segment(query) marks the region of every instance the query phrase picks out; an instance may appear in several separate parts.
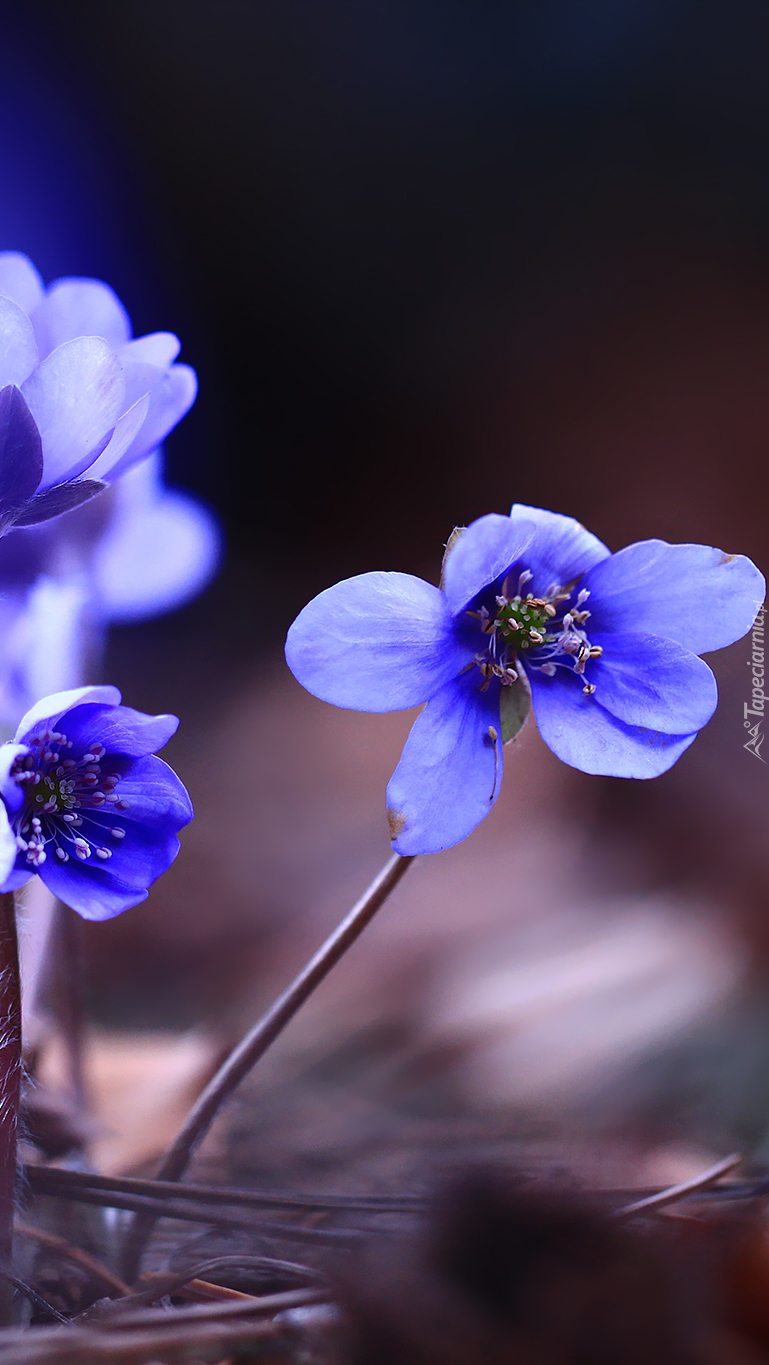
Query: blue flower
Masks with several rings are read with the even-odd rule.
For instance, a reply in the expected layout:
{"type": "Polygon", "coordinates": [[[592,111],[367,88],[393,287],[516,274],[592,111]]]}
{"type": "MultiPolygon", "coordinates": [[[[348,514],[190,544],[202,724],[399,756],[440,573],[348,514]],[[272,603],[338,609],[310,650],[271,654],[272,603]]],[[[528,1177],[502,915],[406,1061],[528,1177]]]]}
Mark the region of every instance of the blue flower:
{"type": "Polygon", "coordinates": [[[552,751],[566,763],[588,773],[638,778],[656,777],[672,766],[712,715],[718,698],[714,675],[699,655],[731,644],[749,631],[765,593],[764,579],[751,560],[699,545],[672,545],[659,540],[641,541],[614,554],[574,519],[544,510],[515,504],[509,517],[488,514],[452,536],[445,556],[441,589],[404,573],[372,572],[341,582],[310,601],[289,630],[285,656],[294,675],[313,695],[338,706],[373,712],[392,711],[428,703],[415,722],[388,788],[388,810],[394,849],[404,855],[442,850],[464,839],[488,814],[500,790],[504,744],[520,730],[531,700],[540,734],[552,751]]]}
{"type": "Polygon", "coordinates": [[[87,919],[107,919],[146,899],[149,887],[175,858],[180,845],[175,833],[194,815],[187,791],[171,768],[155,755],[177,729],[178,719],[170,715],[150,716],[123,706],[117,688],[102,686],[75,689],[44,698],[22,719],[13,742],[0,745],[0,882],[4,891],[16,889],[37,872],[53,894],[87,919]]]}
{"type": "Polygon", "coordinates": [[[190,367],[173,363],[181,345],[173,334],[162,332],[131,340],[130,320],[114,292],[100,280],[60,279],[46,289],[32,263],[17,251],[0,254],[0,534],[13,526],[33,526],[80,505],[156,448],[189,408],[196,395],[196,377],[190,367]]]}

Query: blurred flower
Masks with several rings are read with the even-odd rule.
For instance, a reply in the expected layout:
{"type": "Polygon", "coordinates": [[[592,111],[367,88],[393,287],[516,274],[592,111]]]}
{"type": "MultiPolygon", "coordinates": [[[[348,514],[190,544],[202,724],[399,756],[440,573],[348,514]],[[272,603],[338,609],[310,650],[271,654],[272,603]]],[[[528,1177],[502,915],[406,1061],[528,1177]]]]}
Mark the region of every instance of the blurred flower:
{"type": "Polygon", "coordinates": [[[104,630],[112,623],[127,623],[149,618],[180,606],[203,589],[215,571],[220,553],[220,535],[214,515],[193,497],[164,487],[160,452],[156,452],[129,471],[99,498],[55,521],[39,527],[14,530],[0,541],[0,725],[12,734],[17,719],[38,697],[76,685],[100,670],[104,630]]]}
{"type": "Polygon", "coordinates": [[[114,292],[100,280],[60,279],[46,289],[32,263],[18,252],[0,252],[0,534],[11,526],[34,526],[82,504],[158,447],[195,400],[196,378],[190,367],[173,363],[181,346],[171,333],[155,333],[132,341],[129,317],[114,292]]]}
{"type": "Polygon", "coordinates": [[[531,698],[541,736],[559,759],[588,773],[640,778],[655,777],[673,765],[713,713],[718,695],[713,674],[699,654],[731,644],[750,629],[765,592],[764,578],[749,559],[698,545],[671,545],[655,539],[632,545],[614,555],[573,518],[516,504],[508,517],[490,513],[454,534],[448,544],[441,589],[407,574],[374,572],[346,580],[323,592],[305,607],[289,631],[285,654],[295,676],[313,694],[336,705],[377,713],[428,703],[414,724],[387,792],[393,847],[403,855],[437,851],[461,841],[482,821],[498,797],[502,770],[502,746],[521,729],[531,698]]]}
{"type": "Polygon", "coordinates": [[[51,892],[87,919],[107,919],[146,899],[148,888],[175,858],[180,845],[175,832],[191,820],[193,813],[188,794],[173,770],[154,754],[175,732],[179,720],[171,715],[149,716],[121,705],[121,693],[112,686],[77,688],[44,698],[23,717],[13,742],[0,747],[0,873],[5,891],[15,889],[37,872],[51,892]]]}

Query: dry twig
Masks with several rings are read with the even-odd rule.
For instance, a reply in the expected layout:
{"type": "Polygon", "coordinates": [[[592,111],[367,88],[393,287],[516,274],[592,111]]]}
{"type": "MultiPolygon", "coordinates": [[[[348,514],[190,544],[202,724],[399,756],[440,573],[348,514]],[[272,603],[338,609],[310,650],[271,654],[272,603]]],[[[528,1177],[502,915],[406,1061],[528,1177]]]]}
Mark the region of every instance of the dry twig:
{"type": "Polygon", "coordinates": [[[667,1188],[657,1193],[645,1197],[614,1211],[610,1216],[616,1219],[624,1219],[642,1212],[655,1211],[711,1186],[741,1163],[742,1158],[741,1154],[733,1154],[716,1163],[692,1179],[667,1188]]]}

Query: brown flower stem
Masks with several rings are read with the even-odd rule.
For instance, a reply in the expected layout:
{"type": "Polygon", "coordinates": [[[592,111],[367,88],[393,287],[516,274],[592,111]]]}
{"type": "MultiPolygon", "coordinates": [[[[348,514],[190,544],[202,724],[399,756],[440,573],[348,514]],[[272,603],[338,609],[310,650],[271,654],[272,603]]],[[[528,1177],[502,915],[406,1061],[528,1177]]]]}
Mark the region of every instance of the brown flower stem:
{"type": "MultiPolygon", "coordinates": [[[[158,1180],[175,1181],[183,1175],[195,1151],[223,1106],[243,1079],[283,1031],[304,1003],[359,936],[398,884],[415,858],[394,854],[363,895],[286,989],[227,1057],[199,1097],[160,1165],[157,1174],[158,1180]]],[[[129,1233],[125,1253],[125,1275],[130,1280],[134,1275],[155,1220],[138,1214],[129,1233]]]]}
{"type": "MultiPolygon", "coordinates": [[[[17,1136],[20,1095],[21,1061],[21,1000],[17,934],[13,893],[0,893],[0,1270],[11,1273],[16,1180],[17,1136]]],[[[13,1313],[13,1286],[5,1280],[0,1280],[0,1325],[11,1325],[13,1313]]]]}

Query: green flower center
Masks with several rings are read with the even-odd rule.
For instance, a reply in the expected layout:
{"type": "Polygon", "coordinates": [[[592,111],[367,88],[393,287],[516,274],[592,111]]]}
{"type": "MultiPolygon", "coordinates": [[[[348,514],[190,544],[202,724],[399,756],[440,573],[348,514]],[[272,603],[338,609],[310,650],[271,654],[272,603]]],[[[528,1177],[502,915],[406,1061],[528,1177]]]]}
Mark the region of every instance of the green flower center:
{"type": "Polygon", "coordinates": [[[507,601],[498,599],[499,609],[493,623],[498,636],[517,653],[541,645],[550,638],[547,633],[552,617],[556,614],[553,605],[541,598],[523,597],[519,595],[507,601]]]}

